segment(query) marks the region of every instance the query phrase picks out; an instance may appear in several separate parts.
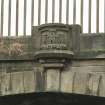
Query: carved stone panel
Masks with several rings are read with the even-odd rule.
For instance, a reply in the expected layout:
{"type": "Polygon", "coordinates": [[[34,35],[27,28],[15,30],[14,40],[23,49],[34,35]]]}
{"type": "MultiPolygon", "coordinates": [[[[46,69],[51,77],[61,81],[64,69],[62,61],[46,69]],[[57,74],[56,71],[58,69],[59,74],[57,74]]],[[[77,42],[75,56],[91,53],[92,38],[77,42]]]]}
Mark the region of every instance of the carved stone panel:
{"type": "Polygon", "coordinates": [[[44,57],[44,61],[47,57],[47,59],[50,58],[50,60],[55,58],[62,59],[68,59],[72,57],[73,56],[72,45],[72,41],[71,30],[70,26],[62,24],[44,24],[46,25],[42,25],[38,27],[38,35],[40,35],[35,38],[38,38],[39,41],[35,41],[35,45],[38,46],[39,46],[36,52],[35,53],[35,59],[40,60],[38,59],[43,59],[44,57]]]}
{"type": "Polygon", "coordinates": [[[67,32],[65,32],[57,31],[59,32],[55,31],[47,31],[49,32],[45,32],[41,33],[41,49],[66,49],[67,47],[66,40],[67,32]]]}
{"type": "Polygon", "coordinates": [[[52,27],[48,28],[45,27],[42,31],[41,29],[40,35],[41,33],[41,38],[40,41],[41,39],[40,43],[41,41],[40,46],[41,51],[43,48],[44,50],[47,49],[45,50],[50,49],[59,49],[57,50],[61,49],[59,50],[65,50],[69,47],[67,46],[68,42],[67,44],[68,36],[68,31],[63,28],[62,30],[62,28],[60,29],[61,28],[57,29],[56,27],[52,27]]]}

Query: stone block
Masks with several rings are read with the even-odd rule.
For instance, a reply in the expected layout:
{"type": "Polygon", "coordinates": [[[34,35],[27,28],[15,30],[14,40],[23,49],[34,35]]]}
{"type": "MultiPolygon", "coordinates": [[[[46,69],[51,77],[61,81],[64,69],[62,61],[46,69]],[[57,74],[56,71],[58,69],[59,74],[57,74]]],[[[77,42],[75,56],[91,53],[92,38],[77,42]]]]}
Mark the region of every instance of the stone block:
{"type": "Polygon", "coordinates": [[[24,92],[27,93],[31,92],[35,92],[35,88],[36,84],[35,81],[36,83],[35,78],[35,72],[33,71],[23,71],[23,75],[24,87],[24,92]]]}
{"type": "Polygon", "coordinates": [[[60,73],[59,69],[50,69],[46,71],[46,91],[60,91],[60,73]]]}
{"type": "Polygon", "coordinates": [[[13,72],[15,73],[11,73],[11,77],[12,85],[12,94],[17,94],[25,92],[24,91],[24,85],[23,76],[23,72],[13,72]]]}

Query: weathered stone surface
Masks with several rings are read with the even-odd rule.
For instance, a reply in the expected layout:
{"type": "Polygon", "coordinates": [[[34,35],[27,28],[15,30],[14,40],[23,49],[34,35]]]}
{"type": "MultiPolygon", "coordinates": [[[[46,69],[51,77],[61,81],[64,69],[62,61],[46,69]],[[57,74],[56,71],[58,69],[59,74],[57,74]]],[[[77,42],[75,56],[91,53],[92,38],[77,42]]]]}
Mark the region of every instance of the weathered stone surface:
{"type": "Polygon", "coordinates": [[[71,29],[72,39],[72,48],[75,54],[79,54],[77,53],[80,52],[80,43],[81,43],[80,39],[81,27],[78,25],[71,25],[71,29]]]}
{"type": "Polygon", "coordinates": [[[29,59],[33,59],[32,51],[33,52],[34,52],[32,46],[31,37],[27,36],[28,37],[17,37],[19,38],[15,37],[5,37],[0,40],[0,60],[15,60],[18,59],[16,60],[27,59],[25,60],[29,59]]]}
{"type": "Polygon", "coordinates": [[[16,73],[11,73],[11,77],[12,85],[12,93],[15,94],[23,93],[24,91],[24,85],[23,76],[23,72],[14,72],[16,73]]]}
{"type": "Polygon", "coordinates": [[[91,95],[96,95],[97,96],[98,95],[99,87],[100,83],[99,85],[100,79],[100,75],[98,75],[96,74],[94,78],[93,76],[93,94],[91,95]]]}
{"type": "MultiPolygon", "coordinates": [[[[101,60],[93,59],[91,60],[72,60],[72,66],[75,67],[82,67],[85,66],[83,67],[92,66],[105,66],[105,59],[99,59],[101,60]]],[[[69,65],[70,65],[70,64],[69,63],[69,65]]]]}
{"type": "Polygon", "coordinates": [[[60,73],[59,69],[48,69],[46,72],[46,91],[60,91],[60,73]]]}
{"type": "Polygon", "coordinates": [[[91,72],[96,73],[104,73],[105,71],[105,66],[77,66],[79,67],[75,66],[77,67],[72,67],[69,69],[75,72],[89,73],[93,73],[91,72]]]}
{"type": "Polygon", "coordinates": [[[98,58],[105,58],[105,34],[103,33],[99,33],[97,34],[81,34],[80,39],[80,53],[78,54],[77,55],[78,58],[83,58],[81,59],[85,58],[83,59],[89,58],[87,59],[98,58]]]}
{"type": "Polygon", "coordinates": [[[69,25],[59,24],[44,24],[46,25],[42,25],[37,27],[33,27],[32,32],[32,36],[34,39],[35,48],[40,49],[45,49],[43,50],[47,49],[45,50],[49,49],[47,50],[54,49],[61,49],[65,50],[67,49],[71,49],[71,46],[73,46],[68,44],[71,44],[71,38],[70,40],[71,33],[70,35],[71,27],[69,25]],[[38,39],[35,38],[38,37],[38,39]]]}
{"type": "Polygon", "coordinates": [[[67,71],[63,71],[61,74],[61,91],[64,92],[68,92],[72,93],[73,87],[73,78],[75,74],[75,73],[69,70],[65,70],[67,71]]]}
{"type": "Polygon", "coordinates": [[[100,74],[90,74],[89,78],[87,82],[88,86],[87,84],[87,89],[88,93],[86,94],[94,95],[98,95],[99,87],[100,78],[100,74]]]}
{"type": "Polygon", "coordinates": [[[24,83],[23,81],[24,85],[24,92],[27,93],[31,92],[35,92],[35,87],[36,83],[35,78],[35,72],[33,71],[23,71],[23,79],[24,83]]]}
{"type": "Polygon", "coordinates": [[[53,24],[49,24],[40,26],[36,27],[33,27],[32,34],[32,36],[28,37],[29,36],[23,37],[5,37],[1,40],[0,41],[0,95],[15,94],[21,93],[36,92],[52,91],[63,92],[75,93],[84,94],[94,95],[105,96],[105,74],[105,34],[79,34],[81,33],[81,29],[79,25],[75,25],[53,24]],[[38,56],[35,55],[38,54],[38,56]],[[44,59],[39,59],[42,58],[44,59]]]}
{"type": "Polygon", "coordinates": [[[0,62],[0,72],[5,72],[9,73],[13,72],[26,71],[30,71],[34,70],[34,66],[37,67],[38,66],[34,61],[30,62],[32,61],[28,62],[30,61],[10,61],[4,62],[4,60],[1,64],[0,62]]]}
{"type": "Polygon", "coordinates": [[[44,91],[45,87],[45,75],[42,67],[38,67],[40,68],[36,68],[35,73],[35,80],[36,84],[35,82],[36,86],[35,88],[37,92],[44,91]]]}
{"type": "Polygon", "coordinates": [[[104,47],[105,43],[105,34],[103,33],[101,33],[97,34],[81,34],[80,40],[81,38],[80,43],[81,47],[80,45],[81,51],[87,51],[85,50],[90,51],[95,50],[93,51],[97,50],[95,51],[102,50],[104,51],[105,49],[105,45],[104,47]]]}
{"type": "Polygon", "coordinates": [[[11,74],[9,73],[5,74],[7,73],[1,73],[0,78],[1,83],[0,81],[1,86],[0,84],[1,88],[1,94],[4,95],[11,94],[12,93],[11,80],[11,74]]]}
{"type": "Polygon", "coordinates": [[[73,81],[74,81],[73,86],[73,93],[85,94],[86,93],[87,81],[87,73],[83,73],[81,72],[79,73],[78,71],[76,74],[75,72],[75,77],[73,81]]]}
{"type": "Polygon", "coordinates": [[[101,96],[105,97],[105,74],[103,74],[100,79],[99,86],[99,92],[98,90],[99,96],[103,97],[101,96]]]}
{"type": "MultiPolygon", "coordinates": [[[[49,24],[45,25],[36,27],[33,27],[32,32],[32,36],[20,37],[5,37],[1,39],[0,40],[0,60],[34,60],[34,55],[37,50],[40,50],[41,46],[41,41],[42,39],[42,46],[46,46],[43,42],[45,43],[47,41],[48,42],[50,41],[50,43],[46,43],[47,45],[51,47],[50,49],[61,49],[59,48],[63,47],[63,50],[69,49],[71,52],[73,49],[74,54],[74,58],[77,59],[82,59],[101,58],[105,58],[105,35],[104,33],[92,34],[79,34],[81,33],[81,29],[79,25],[72,25],[56,24],[49,24]],[[42,38],[41,38],[41,35],[46,37],[42,38]],[[48,33],[47,32],[47,31],[49,32],[50,30],[50,34],[48,33]],[[56,29],[56,31],[53,30],[56,29]],[[50,36],[51,38],[48,37],[50,36]],[[55,38],[54,36],[55,34],[55,38]],[[43,41],[44,39],[45,41],[43,41]],[[46,40],[50,40],[48,41],[46,40]],[[41,32],[43,33],[40,33],[41,32]],[[47,35],[47,38],[46,36],[47,35]],[[65,37],[66,36],[68,37],[65,37]]],[[[46,48],[48,49],[50,48],[46,48]]]]}

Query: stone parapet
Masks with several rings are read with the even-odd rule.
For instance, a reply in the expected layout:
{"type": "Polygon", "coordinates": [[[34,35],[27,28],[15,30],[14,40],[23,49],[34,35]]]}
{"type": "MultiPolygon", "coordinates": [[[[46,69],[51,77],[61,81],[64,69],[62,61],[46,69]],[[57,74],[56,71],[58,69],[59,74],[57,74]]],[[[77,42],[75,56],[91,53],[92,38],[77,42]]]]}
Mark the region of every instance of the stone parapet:
{"type": "MultiPolygon", "coordinates": [[[[24,37],[25,36],[17,37],[4,37],[1,39],[0,40],[0,60],[35,60],[36,57],[37,59],[36,55],[39,51],[40,54],[38,56],[46,52],[44,51],[50,52],[52,51],[54,55],[59,55],[61,58],[61,52],[63,53],[62,56],[68,56],[68,53],[71,59],[101,59],[105,58],[105,33],[91,34],[85,34],[81,33],[81,29],[79,25],[73,25],[55,24],[44,24],[46,25],[37,26],[33,26],[32,30],[32,34],[33,35],[24,37]],[[60,52],[60,54],[55,54],[55,52],[60,52]],[[55,35],[51,35],[51,33],[53,34],[55,35]],[[64,53],[65,51],[65,55],[64,53]],[[49,35],[46,35],[47,34],[49,35]]],[[[51,52],[50,55],[52,55],[51,52]]],[[[48,55],[49,57],[49,54],[48,55]]]]}
{"type": "Polygon", "coordinates": [[[23,93],[38,92],[61,92],[81,94],[100,96],[104,96],[105,98],[105,40],[105,35],[104,33],[94,34],[85,34],[81,33],[81,29],[79,25],[75,25],[53,24],[46,24],[44,25],[38,26],[34,26],[32,30],[32,36],[20,37],[5,37],[0,40],[0,95],[17,94],[23,93]]]}

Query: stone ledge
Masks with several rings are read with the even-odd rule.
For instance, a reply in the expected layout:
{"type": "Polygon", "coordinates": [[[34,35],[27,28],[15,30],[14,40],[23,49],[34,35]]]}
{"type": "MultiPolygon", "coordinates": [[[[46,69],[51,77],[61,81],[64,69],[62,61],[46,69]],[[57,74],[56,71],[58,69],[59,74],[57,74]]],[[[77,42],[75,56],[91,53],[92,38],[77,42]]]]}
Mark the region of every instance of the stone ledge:
{"type": "Polygon", "coordinates": [[[40,50],[42,51],[38,51],[36,52],[34,58],[35,56],[35,59],[48,58],[60,58],[69,59],[73,57],[74,53],[72,51],[64,50],[40,50]]]}

